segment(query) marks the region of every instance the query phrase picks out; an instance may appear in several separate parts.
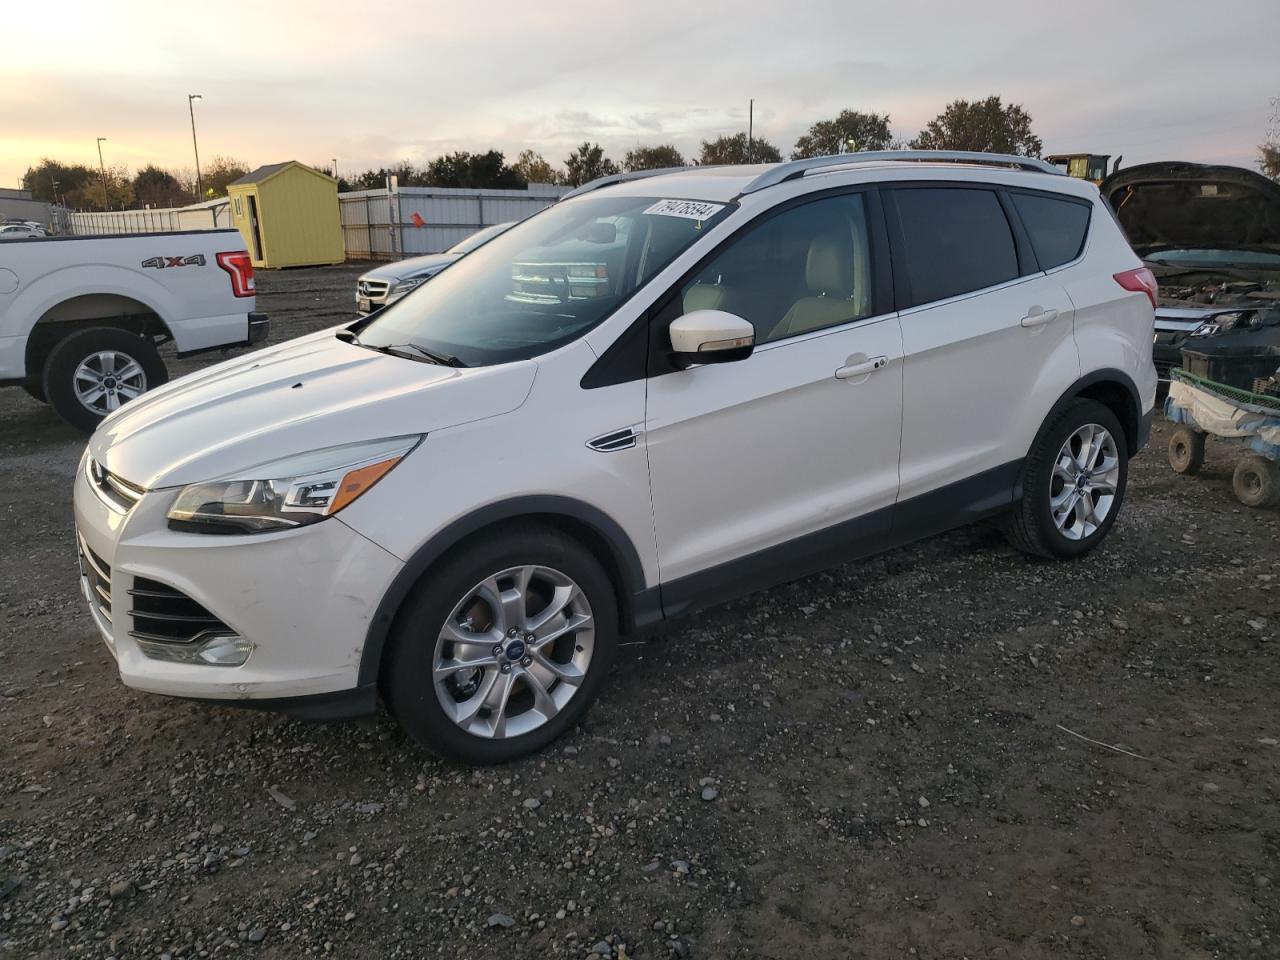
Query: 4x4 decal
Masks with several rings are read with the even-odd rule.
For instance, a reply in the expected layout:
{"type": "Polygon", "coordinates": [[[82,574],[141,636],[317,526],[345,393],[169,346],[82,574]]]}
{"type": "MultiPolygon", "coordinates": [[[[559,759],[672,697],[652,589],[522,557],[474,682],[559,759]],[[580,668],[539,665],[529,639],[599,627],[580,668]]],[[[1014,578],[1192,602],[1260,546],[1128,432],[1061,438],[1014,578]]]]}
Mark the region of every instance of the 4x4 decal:
{"type": "Polygon", "coordinates": [[[180,267],[190,265],[204,266],[208,262],[203,254],[187,256],[164,256],[148,258],[141,262],[141,266],[145,268],[150,267],[161,269],[169,267],[180,267]]]}

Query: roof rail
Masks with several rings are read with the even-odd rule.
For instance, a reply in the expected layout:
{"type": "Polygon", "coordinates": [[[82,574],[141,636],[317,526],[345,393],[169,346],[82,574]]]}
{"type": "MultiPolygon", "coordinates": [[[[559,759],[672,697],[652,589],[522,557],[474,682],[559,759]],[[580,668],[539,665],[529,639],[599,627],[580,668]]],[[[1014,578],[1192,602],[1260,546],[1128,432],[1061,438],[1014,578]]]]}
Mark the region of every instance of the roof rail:
{"type": "Polygon", "coordinates": [[[1027,171],[1063,175],[1063,171],[1043,160],[1021,156],[969,151],[917,150],[888,150],[859,152],[802,159],[778,164],[750,181],[741,191],[741,196],[772,186],[803,177],[807,172],[829,168],[862,163],[892,161],[947,162],[1010,166],[1027,171]]]}
{"type": "Polygon", "coordinates": [[[663,168],[648,169],[609,175],[595,179],[579,186],[562,196],[559,200],[564,200],[590,192],[613,184],[655,176],[682,172],[695,169],[700,170],[708,169],[718,165],[695,166],[686,165],[663,168]]]}

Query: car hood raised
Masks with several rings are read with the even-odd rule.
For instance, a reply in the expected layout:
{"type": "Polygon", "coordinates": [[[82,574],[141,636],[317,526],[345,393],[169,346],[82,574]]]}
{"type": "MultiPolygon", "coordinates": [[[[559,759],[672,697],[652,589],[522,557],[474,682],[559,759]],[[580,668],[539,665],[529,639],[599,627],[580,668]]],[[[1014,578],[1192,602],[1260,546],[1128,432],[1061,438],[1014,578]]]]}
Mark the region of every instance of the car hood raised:
{"type": "Polygon", "coordinates": [[[383,354],[335,338],[334,328],[210,367],[145,394],[105,420],[89,441],[90,454],[106,469],[132,483],[153,489],[222,478],[282,457],[351,442],[429,432],[506,413],[522,405],[531,388],[538,365],[533,360],[482,368],[456,369],[383,354]]]}
{"type": "Polygon", "coordinates": [[[1162,162],[1134,166],[1115,172],[1100,184],[1100,191],[1117,216],[1136,252],[1143,257],[1161,248],[1208,249],[1280,249],[1280,185],[1257,173],[1243,168],[1180,162],[1162,162]]]}
{"type": "Polygon", "coordinates": [[[440,253],[401,260],[378,267],[360,276],[360,280],[370,279],[392,282],[437,272],[457,260],[457,255],[440,253]]]}

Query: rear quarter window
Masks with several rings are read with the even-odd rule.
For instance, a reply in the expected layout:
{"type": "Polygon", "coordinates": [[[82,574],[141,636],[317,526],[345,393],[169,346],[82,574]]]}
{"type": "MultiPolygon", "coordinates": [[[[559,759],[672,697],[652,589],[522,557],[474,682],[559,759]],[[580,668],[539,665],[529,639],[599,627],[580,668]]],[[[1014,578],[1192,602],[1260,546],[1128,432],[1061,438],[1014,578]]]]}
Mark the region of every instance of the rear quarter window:
{"type": "Polygon", "coordinates": [[[1013,280],[1019,276],[1018,258],[1012,232],[997,194],[992,190],[957,187],[898,188],[894,191],[913,305],[938,301],[1013,280]]]}
{"type": "Polygon", "coordinates": [[[1012,193],[1011,198],[1024,226],[1041,269],[1047,270],[1069,262],[1079,256],[1083,248],[1090,220],[1091,205],[1039,195],[1012,193]]]}

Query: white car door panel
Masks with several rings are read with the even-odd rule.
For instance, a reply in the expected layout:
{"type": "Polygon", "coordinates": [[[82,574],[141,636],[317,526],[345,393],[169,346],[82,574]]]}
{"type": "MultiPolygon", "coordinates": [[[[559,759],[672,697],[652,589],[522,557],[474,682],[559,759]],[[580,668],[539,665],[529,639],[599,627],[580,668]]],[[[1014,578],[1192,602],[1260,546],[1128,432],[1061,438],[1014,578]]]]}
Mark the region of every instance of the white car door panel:
{"type": "Polygon", "coordinates": [[[745,361],[697,367],[650,380],[646,434],[662,580],[677,579],[893,504],[897,495],[902,377],[902,342],[897,318],[891,315],[804,337],[764,345],[745,361]],[[837,376],[840,369],[859,364],[879,365],[850,377],[837,376]]]}

